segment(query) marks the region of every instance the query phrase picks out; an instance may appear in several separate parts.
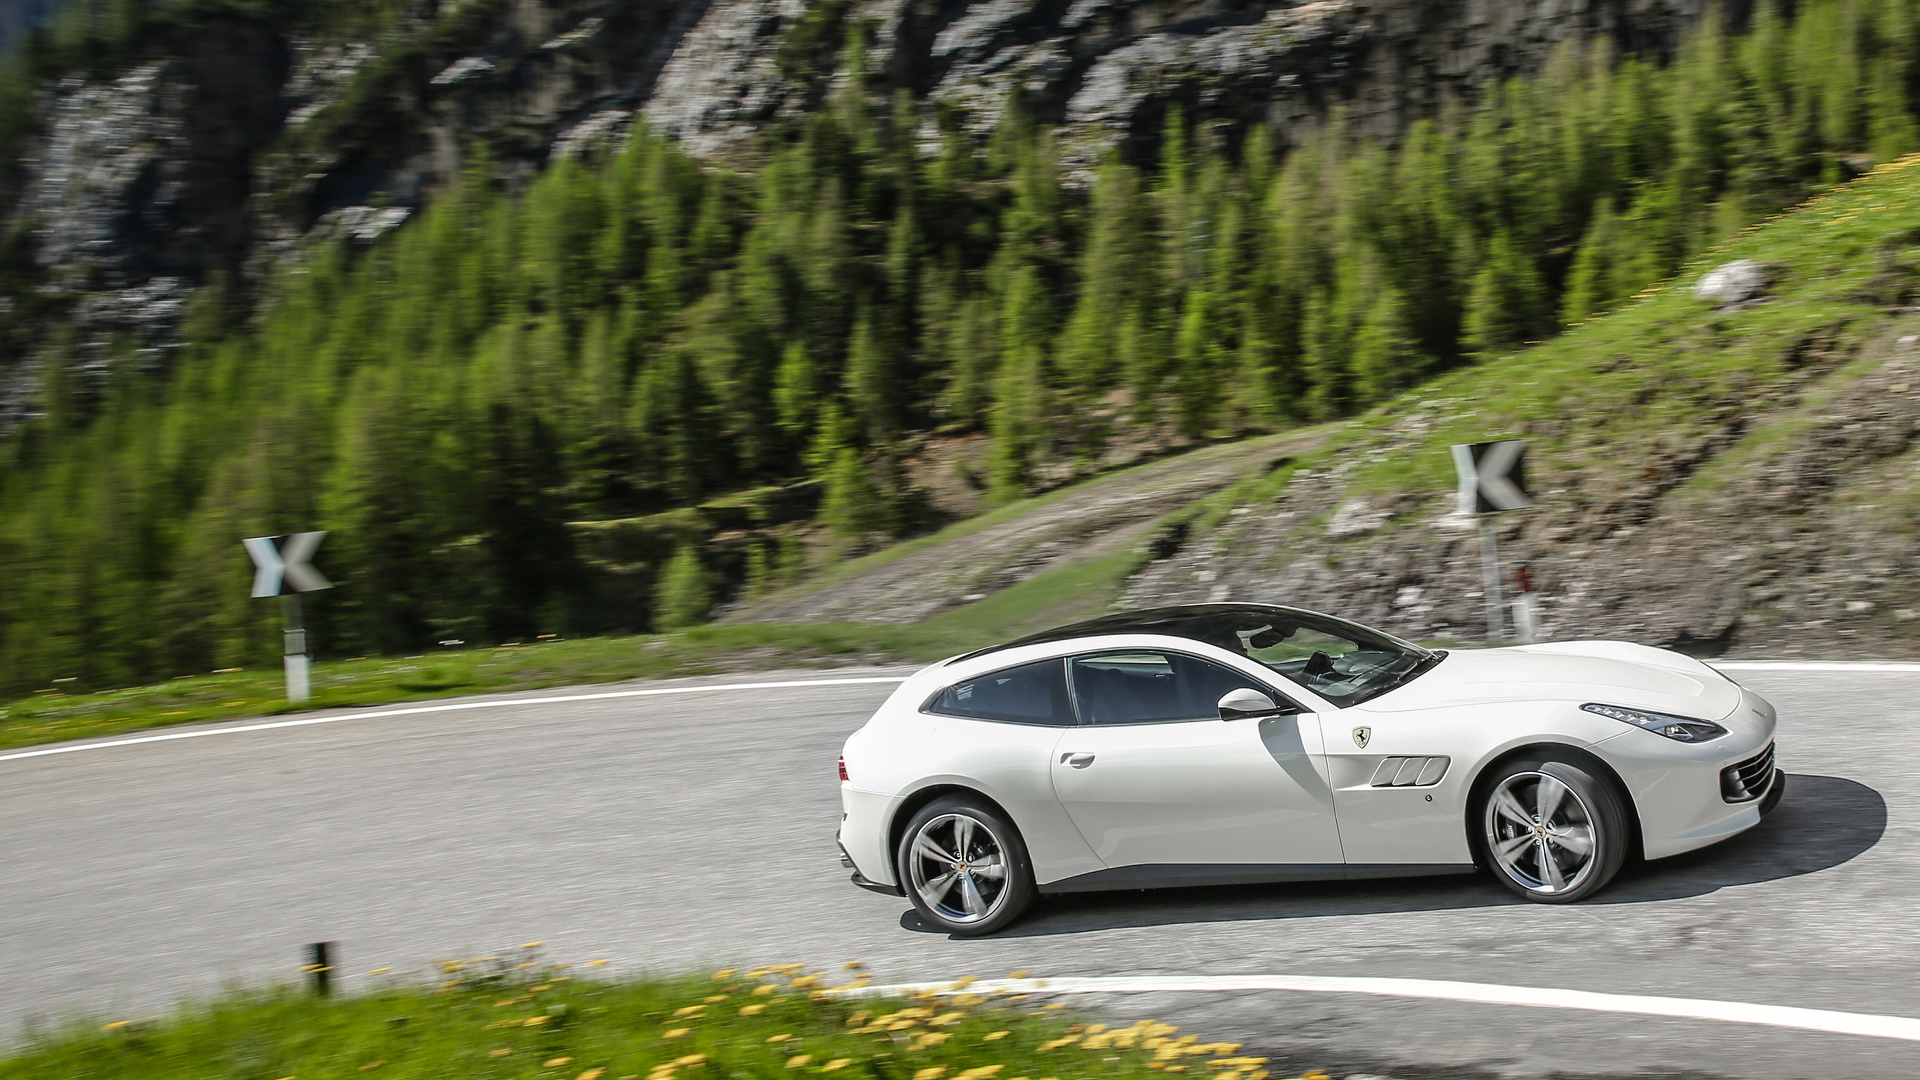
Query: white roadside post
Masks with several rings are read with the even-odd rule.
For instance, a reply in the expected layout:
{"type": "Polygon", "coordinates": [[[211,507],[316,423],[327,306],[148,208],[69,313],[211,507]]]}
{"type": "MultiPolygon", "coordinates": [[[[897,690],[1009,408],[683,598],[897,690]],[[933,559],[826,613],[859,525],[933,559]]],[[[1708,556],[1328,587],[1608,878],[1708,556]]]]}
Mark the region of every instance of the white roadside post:
{"type": "Polygon", "coordinates": [[[242,542],[257,568],[251,595],[255,597],[281,596],[283,616],[283,651],[288,699],[296,704],[310,699],[310,659],[299,593],[331,588],[333,584],[311,566],[311,559],[326,533],[322,531],[277,536],[246,538],[242,542]]]}
{"type": "Polygon", "coordinates": [[[1459,512],[1478,518],[1483,564],[1483,586],[1489,640],[1505,638],[1506,625],[1497,539],[1490,515],[1495,512],[1528,508],[1534,505],[1525,488],[1524,460],[1525,440],[1508,440],[1484,443],[1456,444],[1451,448],[1459,483],[1459,512]]]}

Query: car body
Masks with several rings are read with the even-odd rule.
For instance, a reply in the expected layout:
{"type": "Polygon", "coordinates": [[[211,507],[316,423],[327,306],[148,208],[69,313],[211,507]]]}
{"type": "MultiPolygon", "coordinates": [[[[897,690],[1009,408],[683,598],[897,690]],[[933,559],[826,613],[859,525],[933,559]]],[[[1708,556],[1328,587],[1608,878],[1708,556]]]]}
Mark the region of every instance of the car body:
{"type": "MultiPolygon", "coordinates": [[[[1112,615],[933,664],[907,679],[843,748],[841,849],[857,883],[913,896],[903,828],[935,798],[980,808],[966,827],[1011,826],[1034,891],[1052,892],[1470,872],[1511,849],[1535,861],[1506,883],[1534,899],[1556,901],[1589,894],[1612,870],[1596,865],[1577,889],[1559,879],[1576,860],[1549,846],[1605,843],[1614,865],[1629,852],[1654,860],[1714,843],[1756,825],[1785,787],[1772,759],[1776,712],[1769,702],[1697,660],[1669,651],[1614,640],[1434,652],[1344,620],[1274,604],[1208,604],[1112,615]]],[[[945,839],[920,848],[946,851],[949,867],[928,863],[936,881],[968,860],[951,822],[945,839]]]]}

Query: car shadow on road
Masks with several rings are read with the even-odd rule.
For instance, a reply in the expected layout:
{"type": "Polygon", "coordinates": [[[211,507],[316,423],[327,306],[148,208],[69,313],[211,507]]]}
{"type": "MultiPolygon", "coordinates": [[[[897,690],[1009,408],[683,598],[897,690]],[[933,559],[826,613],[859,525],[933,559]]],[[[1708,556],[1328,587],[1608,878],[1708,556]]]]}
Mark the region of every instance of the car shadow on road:
{"type": "MultiPolygon", "coordinates": [[[[1526,903],[1484,874],[1442,877],[1070,894],[1045,897],[1030,915],[995,937],[1051,936],[1126,927],[1480,908],[1526,903]]],[[[1882,795],[1864,784],[1840,777],[1789,774],[1787,792],[1779,807],[1754,829],[1712,847],[1660,860],[1631,864],[1589,904],[1602,905],[1678,899],[1708,894],[1723,888],[1811,874],[1847,862],[1874,846],[1884,834],[1888,811],[1882,795]]],[[[910,909],[900,918],[903,929],[935,932],[910,909]]]]}

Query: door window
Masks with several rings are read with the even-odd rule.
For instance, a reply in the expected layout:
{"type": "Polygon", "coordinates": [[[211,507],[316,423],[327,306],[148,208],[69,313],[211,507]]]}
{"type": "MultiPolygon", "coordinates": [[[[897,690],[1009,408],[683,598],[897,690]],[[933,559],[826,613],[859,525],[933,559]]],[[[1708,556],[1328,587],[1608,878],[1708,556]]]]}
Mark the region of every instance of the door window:
{"type": "Polygon", "coordinates": [[[1073,695],[1083,724],[1102,725],[1219,719],[1218,700],[1232,690],[1250,687],[1272,695],[1272,691],[1239,672],[1192,656],[1168,652],[1144,651],[1107,653],[1074,658],[1071,662],[1073,695]]]}
{"type": "Polygon", "coordinates": [[[1054,726],[1074,725],[1074,714],[1067,696],[1062,659],[1053,659],[992,672],[948,687],[929,701],[926,711],[938,714],[1014,723],[1054,726]]]}

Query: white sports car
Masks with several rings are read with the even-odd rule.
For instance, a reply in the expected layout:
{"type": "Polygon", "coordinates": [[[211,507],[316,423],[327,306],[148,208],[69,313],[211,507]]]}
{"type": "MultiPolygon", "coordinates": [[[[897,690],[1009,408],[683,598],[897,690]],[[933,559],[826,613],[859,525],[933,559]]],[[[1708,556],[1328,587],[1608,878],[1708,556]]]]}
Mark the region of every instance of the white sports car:
{"type": "Polygon", "coordinates": [[[1630,856],[1658,859],[1714,843],[1754,826],[1782,797],[1785,776],[1774,765],[1775,708],[1702,662],[1668,651],[1623,642],[1589,641],[1478,650],[1433,651],[1342,619],[1273,604],[1209,604],[1142,611],[1085,621],[937,663],[913,675],[846,744],[839,766],[844,810],[839,843],[856,885],[907,896],[929,924],[957,935],[989,934],[1017,918],[1039,893],[1462,873],[1484,867],[1524,898],[1547,903],[1577,902],[1604,886],[1630,856]]]}

